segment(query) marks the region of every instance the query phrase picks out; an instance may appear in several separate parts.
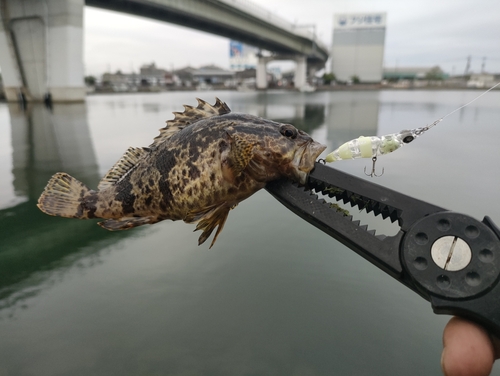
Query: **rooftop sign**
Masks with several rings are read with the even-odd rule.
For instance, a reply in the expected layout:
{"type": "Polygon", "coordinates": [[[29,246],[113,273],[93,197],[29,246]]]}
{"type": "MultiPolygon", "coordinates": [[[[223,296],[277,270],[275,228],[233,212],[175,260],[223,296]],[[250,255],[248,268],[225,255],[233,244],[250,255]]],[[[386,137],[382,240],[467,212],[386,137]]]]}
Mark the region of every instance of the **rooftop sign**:
{"type": "Polygon", "coordinates": [[[340,29],[379,28],[386,26],[386,21],[387,13],[353,13],[351,14],[338,14],[334,15],[334,29],[340,29]]]}

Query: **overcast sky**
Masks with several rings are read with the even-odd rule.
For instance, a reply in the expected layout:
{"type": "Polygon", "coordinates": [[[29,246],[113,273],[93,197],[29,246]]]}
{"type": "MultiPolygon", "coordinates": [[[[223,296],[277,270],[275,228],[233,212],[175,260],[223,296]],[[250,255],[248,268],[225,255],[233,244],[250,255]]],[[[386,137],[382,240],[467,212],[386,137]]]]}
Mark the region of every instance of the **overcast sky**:
{"type": "MultiPolygon", "coordinates": [[[[387,12],[387,22],[384,65],[389,67],[418,66],[431,66],[438,65],[448,73],[460,74],[464,72],[468,55],[472,55],[471,70],[479,73],[484,56],[486,71],[500,73],[500,0],[419,0],[413,1],[385,0],[253,0],[253,2],[293,23],[302,24],[315,24],[319,38],[330,48],[332,40],[333,13],[360,12],[387,12]]],[[[89,7],[85,7],[85,70],[87,75],[99,75],[107,71],[121,70],[125,72],[138,71],[139,67],[145,63],[155,62],[157,66],[168,69],[176,69],[190,65],[196,67],[209,64],[215,64],[224,68],[229,68],[229,40],[224,38],[175,25],[89,7]]]]}

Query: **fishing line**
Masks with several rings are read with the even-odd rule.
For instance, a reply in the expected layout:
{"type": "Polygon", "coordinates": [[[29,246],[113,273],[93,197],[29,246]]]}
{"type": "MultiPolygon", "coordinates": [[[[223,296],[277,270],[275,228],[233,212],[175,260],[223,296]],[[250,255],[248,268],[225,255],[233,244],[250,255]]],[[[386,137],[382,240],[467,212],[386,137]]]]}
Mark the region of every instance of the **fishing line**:
{"type": "Polygon", "coordinates": [[[493,86],[475,98],[469,102],[459,107],[443,117],[442,119],[443,119],[457,111],[469,105],[486,94],[487,93],[492,90],[496,87],[500,85],[500,82],[499,82],[493,86]]]}
{"type": "Polygon", "coordinates": [[[366,173],[365,167],[365,174],[369,176],[380,176],[385,172],[377,175],[375,171],[375,166],[378,156],[388,154],[395,151],[405,144],[409,143],[422,134],[443,121],[447,117],[469,105],[500,85],[500,81],[487,90],[465,104],[460,106],[432,123],[432,124],[422,127],[409,130],[403,130],[398,133],[390,134],[378,137],[378,136],[365,137],[363,136],[345,143],[325,157],[324,162],[332,162],[341,160],[361,158],[372,158],[372,163],[371,173],[366,173]]]}
{"type": "Polygon", "coordinates": [[[496,87],[500,85],[500,81],[498,83],[491,87],[487,90],[467,103],[455,109],[449,113],[437,120],[435,122],[428,126],[419,128],[412,130],[417,136],[420,135],[429,129],[433,127],[442,121],[447,117],[456,112],[469,105],[483,96],[492,90],[496,87]]]}

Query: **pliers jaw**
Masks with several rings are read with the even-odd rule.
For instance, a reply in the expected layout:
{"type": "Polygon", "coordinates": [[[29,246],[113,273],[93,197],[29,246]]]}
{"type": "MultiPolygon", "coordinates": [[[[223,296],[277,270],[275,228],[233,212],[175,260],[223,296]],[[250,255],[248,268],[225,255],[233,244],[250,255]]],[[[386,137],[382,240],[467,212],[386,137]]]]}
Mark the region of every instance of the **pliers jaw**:
{"type": "Polygon", "coordinates": [[[320,163],[316,163],[315,168],[310,174],[306,186],[301,187],[287,180],[281,180],[269,183],[266,188],[275,198],[296,214],[353,250],[395,278],[404,282],[402,275],[402,268],[399,258],[399,247],[406,229],[416,220],[427,214],[444,210],[436,206],[420,201],[383,187],[326,166],[320,163]],[[374,230],[368,230],[367,226],[338,210],[325,200],[318,197],[318,193],[344,203],[381,217],[397,223],[402,229],[394,236],[377,235],[374,230]]]}
{"type": "Polygon", "coordinates": [[[449,211],[438,206],[416,199],[318,163],[310,174],[306,186],[300,186],[287,180],[280,180],[269,183],[266,188],[274,197],[294,213],[342,243],[426,299],[430,301],[436,313],[449,313],[467,316],[481,323],[500,336],[500,231],[487,216],[482,223],[469,216],[449,211]],[[319,196],[327,196],[336,200],[397,223],[401,229],[393,236],[378,235],[356,220],[335,208],[327,201],[319,196]],[[465,244],[466,252],[470,252],[470,259],[457,270],[450,270],[446,261],[440,266],[435,254],[442,252],[445,260],[453,258],[453,247],[442,249],[438,247],[439,239],[443,242],[457,243],[458,239],[465,244]]]}

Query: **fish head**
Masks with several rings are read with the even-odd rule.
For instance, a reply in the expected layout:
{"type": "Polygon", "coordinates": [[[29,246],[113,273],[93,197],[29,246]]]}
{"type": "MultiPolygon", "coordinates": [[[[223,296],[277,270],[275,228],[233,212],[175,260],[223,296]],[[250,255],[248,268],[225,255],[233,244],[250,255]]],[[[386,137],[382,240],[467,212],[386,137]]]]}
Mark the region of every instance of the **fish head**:
{"type": "Polygon", "coordinates": [[[240,136],[246,139],[248,143],[252,145],[252,156],[245,171],[258,181],[269,181],[284,177],[305,184],[309,172],[314,168],[314,164],[319,155],[325,150],[326,146],[314,141],[307,133],[297,129],[293,125],[275,122],[262,119],[250,126],[245,126],[240,129],[240,136]]]}
{"type": "Polygon", "coordinates": [[[275,162],[274,167],[281,176],[289,178],[302,184],[305,184],[309,173],[314,167],[314,163],[319,156],[326,148],[326,146],[315,141],[305,132],[296,128],[292,125],[288,124],[279,124],[273,136],[269,142],[269,147],[272,152],[271,160],[275,162]]]}

